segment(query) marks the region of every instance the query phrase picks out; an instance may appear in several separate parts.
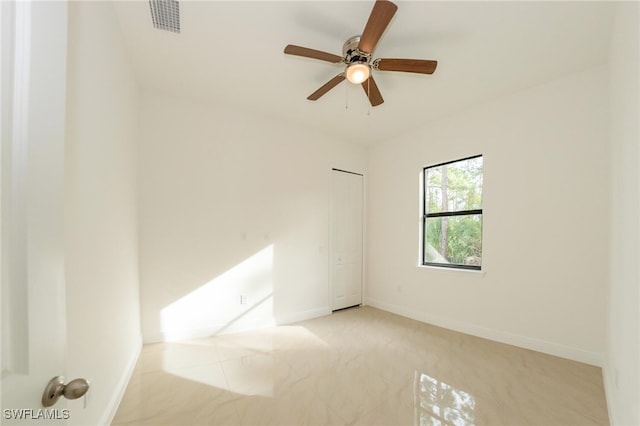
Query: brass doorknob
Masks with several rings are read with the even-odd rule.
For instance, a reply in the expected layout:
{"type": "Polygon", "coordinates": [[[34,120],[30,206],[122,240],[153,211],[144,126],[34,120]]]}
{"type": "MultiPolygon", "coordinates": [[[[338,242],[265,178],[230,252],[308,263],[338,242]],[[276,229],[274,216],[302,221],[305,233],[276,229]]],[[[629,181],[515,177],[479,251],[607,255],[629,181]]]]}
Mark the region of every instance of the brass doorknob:
{"type": "Polygon", "coordinates": [[[42,406],[47,407],[54,405],[61,396],[63,396],[68,399],[76,399],[85,395],[89,389],[89,383],[86,379],[80,378],[72,380],[68,384],[64,385],[64,377],[60,376],[56,376],[51,379],[45,389],[42,398],[42,406]]]}

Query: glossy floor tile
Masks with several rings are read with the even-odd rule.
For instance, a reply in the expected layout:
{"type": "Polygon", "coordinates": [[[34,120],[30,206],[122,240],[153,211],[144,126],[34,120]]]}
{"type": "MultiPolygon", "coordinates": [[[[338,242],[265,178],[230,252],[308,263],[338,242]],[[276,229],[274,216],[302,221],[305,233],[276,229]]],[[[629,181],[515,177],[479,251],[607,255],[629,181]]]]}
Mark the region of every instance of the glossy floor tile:
{"type": "Polygon", "coordinates": [[[292,325],[182,342],[145,345],[114,421],[113,425],[352,425],[608,425],[608,419],[600,368],[595,367],[442,329],[364,306],[292,325]]]}

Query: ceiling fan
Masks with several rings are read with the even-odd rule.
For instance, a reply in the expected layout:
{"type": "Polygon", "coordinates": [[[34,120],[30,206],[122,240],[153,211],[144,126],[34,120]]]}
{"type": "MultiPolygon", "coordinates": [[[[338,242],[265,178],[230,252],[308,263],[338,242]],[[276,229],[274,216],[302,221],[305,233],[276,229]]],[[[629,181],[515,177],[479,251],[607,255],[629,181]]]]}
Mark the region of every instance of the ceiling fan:
{"type": "Polygon", "coordinates": [[[294,45],[287,45],[284,50],[285,54],[300,56],[346,65],[345,70],[331,79],[317,90],[306,98],[315,101],[346,79],[353,84],[361,84],[372,106],[378,106],[384,102],[380,92],[371,73],[372,70],[381,71],[396,71],[426,74],[432,74],[437,66],[437,61],[433,60],[382,58],[372,60],[372,54],[380,38],[397,10],[397,5],[387,0],[376,0],[362,35],[352,37],[345,42],[343,48],[343,56],[340,56],[317,50],[294,45]]]}

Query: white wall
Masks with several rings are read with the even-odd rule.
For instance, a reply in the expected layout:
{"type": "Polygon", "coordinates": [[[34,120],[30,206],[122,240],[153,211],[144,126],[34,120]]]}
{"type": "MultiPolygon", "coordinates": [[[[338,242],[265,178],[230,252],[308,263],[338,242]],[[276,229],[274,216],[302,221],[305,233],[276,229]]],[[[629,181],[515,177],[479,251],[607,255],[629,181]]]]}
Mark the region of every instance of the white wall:
{"type": "Polygon", "coordinates": [[[69,402],[71,414],[70,425],[108,424],[116,408],[130,368],[135,361],[141,345],[138,278],[136,158],[138,101],[138,90],[124,50],[117,21],[111,2],[69,2],[69,31],[68,90],[65,201],[65,243],[68,358],[67,376],[92,378],[89,405],[84,410],[82,401],[69,402]]]}
{"type": "Polygon", "coordinates": [[[213,334],[318,316],[329,312],[328,262],[328,225],[330,170],[334,167],[364,172],[364,149],[308,130],[244,112],[194,103],[157,94],[144,94],[141,101],[140,196],[140,254],[142,326],[145,342],[213,334]],[[247,295],[247,304],[240,304],[240,295],[247,295]]]}
{"type": "Polygon", "coordinates": [[[611,423],[615,425],[640,425],[640,343],[639,292],[640,274],[639,270],[640,248],[640,207],[639,141],[640,91],[639,5],[636,1],[617,4],[611,48],[610,70],[611,74],[611,137],[612,143],[611,166],[612,176],[610,189],[612,210],[611,225],[609,320],[607,360],[605,367],[605,382],[611,423]]]}
{"type": "Polygon", "coordinates": [[[607,70],[604,66],[553,81],[476,107],[371,148],[368,153],[368,226],[366,303],[424,321],[496,340],[595,364],[601,364],[605,350],[609,203],[608,102],[607,70]],[[483,273],[418,267],[420,204],[419,175],[423,167],[475,155],[484,154],[483,233],[483,273]]]}

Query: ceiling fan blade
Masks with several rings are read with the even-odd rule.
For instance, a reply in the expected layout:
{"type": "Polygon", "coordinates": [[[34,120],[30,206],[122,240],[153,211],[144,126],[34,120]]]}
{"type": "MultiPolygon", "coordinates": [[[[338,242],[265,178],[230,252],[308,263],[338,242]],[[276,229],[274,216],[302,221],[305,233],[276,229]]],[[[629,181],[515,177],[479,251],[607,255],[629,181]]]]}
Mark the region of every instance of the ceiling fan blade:
{"type": "Polygon", "coordinates": [[[344,59],[340,56],[325,52],[313,49],[298,46],[294,45],[287,45],[284,50],[284,53],[287,54],[305,57],[316,59],[334,63],[339,63],[344,59]]]}
{"type": "Polygon", "coordinates": [[[333,78],[322,86],[317,90],[307,97],[308,100],[314,101],[318,99],[340,83],[345,79],[345,75],[342,73],[333,78]]]}
{"type": "Polygon", "coordinates": [[[377,0],[373,8],[362,34],[357,48],[361,51],[369,54],[373,52],[380,38],[397,10],[397,6],[392,2],[385,0],[377,0]]]}
{"type": "Polygon", "coordinates": [[[383,58],[374,60],[374,67],[382,71],[396,71],[417,73],[426,74],[432,74],[435,70],[437,66],[437,61],[432,60],[404,59],[383,58]]]}
{"type": "Polygon", "coordinates": [[[383,103],[384,101],[375,81],[371,75],[366,81],[361,84],[372,106],[377,106],[383,103]]]}

